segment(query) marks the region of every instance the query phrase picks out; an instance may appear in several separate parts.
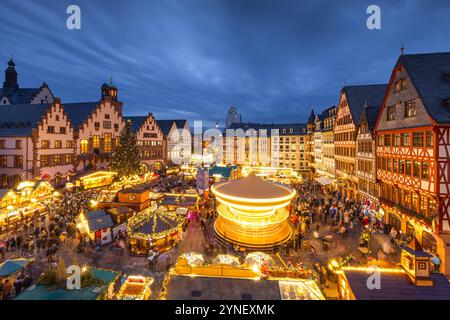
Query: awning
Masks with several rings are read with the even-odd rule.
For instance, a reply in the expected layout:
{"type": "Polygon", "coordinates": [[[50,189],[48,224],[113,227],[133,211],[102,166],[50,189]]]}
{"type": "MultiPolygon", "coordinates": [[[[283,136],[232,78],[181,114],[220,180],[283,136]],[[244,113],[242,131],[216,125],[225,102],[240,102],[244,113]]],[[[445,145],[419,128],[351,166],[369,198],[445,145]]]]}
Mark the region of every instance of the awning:
{"type": "Polygon", "coordinates": [[[324,176],[319,176],[321,177],[317,177],[315,180],[320,183],[320,184],[325,186],[328,185],[332,184],[333,182],[332,180],[324,176]]]}

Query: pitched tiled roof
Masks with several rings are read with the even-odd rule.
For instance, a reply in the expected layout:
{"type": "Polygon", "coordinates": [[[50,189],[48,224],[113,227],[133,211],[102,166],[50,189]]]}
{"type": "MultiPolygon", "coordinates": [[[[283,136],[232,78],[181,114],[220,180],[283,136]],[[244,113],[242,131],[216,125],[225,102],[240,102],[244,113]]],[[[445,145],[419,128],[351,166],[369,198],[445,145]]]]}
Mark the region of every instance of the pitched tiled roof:
{"type": "Polygon", "coordinates": [[[361,118],[361,115],[365,107],[379,107],[382,103],[386,92],[387,86],[386,84],[381,84],[377,85],[367,85],[351,86],[347,86],[342,89],[346,95],[352,118],[356,126],[361,118]]]}
{"type": "Polygon", "coordinates": [[[184,128],[185,124],[186,124],[187,120],[179,119],[175,119],[177,120],[156,120],[157,123],[160,127],[163,133],[163,134],[167,136],[170,132],[171,127],[174,122],[178,129],[180,129],[184,128]]]}
{"type": "Polygon", "coordinates": [[[443,101],[450,98],[450,52],[442,53],[418,54],[409,54],[400,56],[399,61],[403,63],[427,111],[432,118],[439,123],[450,123],[450,107],[443,101]]]}
{"type": "Polygon", "coordinates": [[[79,103],[63,103],[63,107],[69,118],[73,127],[77,129],[88,117],[96,108],[99,104],[99,102],[83,102],[79,103]]]}
{"type": "Polygon", "coordinates": [[[129,117],[124,117],[125,121],[131,120],[132,124],[132,128],[133,132],[137,132],[142,125],[143,125],[147,118],[147,116],[133,116],[129,117]]]}
{"type": "Polygon", "coordinates": [[[344,270],[344,273],[357,300],[450,300],[450,284],[446,277],[441,274],[431,274],[430,277],[434,282],[434,287],[423,287],[413,285],[406,274],[384,272],[380,272],[381,279],[380,280],[381,288],[379,289],[370,290],[367,285],[367,280],[370,275],[366,271],[344,270]]]}
{"type": "Polygon", "coordinates": [[[7,97],[9,101],[10,104],[29,104],[34,96],[42,89],[40,88],[20,88],[18,89],[4,88],[2,94],[2,95],[7,97]]]}
{"type": "Polygon", "coordinates": [[[90,232],[91,231],[92,232],[115,226],[114,225],[111,216],[106,213],[105,210],[98,210],[96,211],[90,212],[86,214],[86,218],[88,222],[90,232]]]}
{"type": "Polygon", "coordinates": [[[316,115],[315,116],[314,110],[311,110],[310,116],[309,116],[308,120],[308,124],[314,124],[316,115]]]}
{"type": "Polygon", "coordinates": [[[364,120],[367,121],[370,132],[373,132],[373,130],[375,127],[378,116],[380,109],[379,105],[378,107],[365,107],[364,110],[361,115],[360,121],[364,120]]]}
{"type": "Polygon", "coordinates": [[[51,104],[20,104],[16,105],[6,105],[0,106],[0,136],[27,136],[31,135],[32,129],[36,127],[41,120],[43,116],[50,108],[51,104]]]}

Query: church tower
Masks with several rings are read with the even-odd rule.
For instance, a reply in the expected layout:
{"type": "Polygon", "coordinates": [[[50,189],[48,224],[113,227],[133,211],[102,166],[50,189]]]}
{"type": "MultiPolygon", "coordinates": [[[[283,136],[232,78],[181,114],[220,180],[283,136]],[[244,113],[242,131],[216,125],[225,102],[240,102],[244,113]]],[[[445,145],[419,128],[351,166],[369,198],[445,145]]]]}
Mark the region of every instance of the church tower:
{"type": "Polygon", "coordinates": [[[118,101],[118,90],[116,86],[113,83],[111,78],[109,83],[104,83],[101,88],[101,95],[102,101],[105,97],[109,97],[114,101],[118,101]]]}
{"type": "Polygon", "coordinates": [[[3,88],[6,89],[18,89],[19,87],[17,79],[18,77],[15,67],[15,64],[11,58],[8,63],[8,67],[5,71],[5,80],[3,83],[3,88]]]}

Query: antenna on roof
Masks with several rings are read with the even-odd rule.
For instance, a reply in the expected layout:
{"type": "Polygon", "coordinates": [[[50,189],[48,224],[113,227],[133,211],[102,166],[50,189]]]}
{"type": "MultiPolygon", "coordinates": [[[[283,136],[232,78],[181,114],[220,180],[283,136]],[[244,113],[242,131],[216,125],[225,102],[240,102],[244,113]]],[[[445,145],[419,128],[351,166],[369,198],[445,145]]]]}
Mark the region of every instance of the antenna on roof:
{"type": "Polygon", "coordinates": [[[401,57],[402,56],[404,55],[405,47],[402,45],[400,49],[401,53],[401,57]]]}

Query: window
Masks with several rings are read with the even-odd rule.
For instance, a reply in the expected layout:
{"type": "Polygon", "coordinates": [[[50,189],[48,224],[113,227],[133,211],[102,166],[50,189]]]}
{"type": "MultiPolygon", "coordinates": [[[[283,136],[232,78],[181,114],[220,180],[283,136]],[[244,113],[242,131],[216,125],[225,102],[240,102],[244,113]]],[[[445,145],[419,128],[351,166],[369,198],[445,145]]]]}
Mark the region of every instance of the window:
{"type": "Polygon", "coordinates": [[[435,215],[437,212],[436,201],[435,199],[430,197],[429,200],[429,207],[428,214],[431,215],[435,215]]]}
{"type": "Polygon", "coordinates": [[[23,166],[23,159],[21,155],[15,155],[14,158],[14,168],[22,168],[23,166]]]}
{"type": "Polygon", "coordinates": [[[394,106],[388,106],[387,111],[387,120],[390,121],[395,120],[396,118],[396,107],[394,106]]]}
{"type": "Polygon", "coordinates": [[[55,130],[54,126],[48,126],[47,129],[47,133],[54,133],[55,131],[55,130]]]}
{"type": "Polygon", "coordinates": [[[404,174],[405,172],[405,160],[399,160],[399,169],[398,173],[400,174],[404,174]]]}
{"type": "Polygon", "coordinates": [[[394,134],[393,137],[393,146],[398,147],[401,145],[401,141],[400,134],[396,133],[398,134],[394,134]]]}
{"type": "Polygon", "coordinates": [[[420,178],[420,162],[418,161],[414,161],[413,164],[413,176],[417,178],[420,178]]]}
{"type": "Polygon", "coordinates": [[[401,145],[404,147],[409,147],[410,145],[410,133],[402,133],[401,138],[401,145]]]}
{"type": "Polygon", "coordinates": [[[57,154],[59,155],[54,155],[53,162],[54,165],[60,165],[61,163],[61,155],[57,154]]]}
{"type": "Polygon", "coordinates": [[[405,175],[411,175],[411,162],[410,160],[406,160],[405,165],[405,175]]]}
{"type": "Polygon", "coordinates": [[[415,192],[411,192],[412,199],[411,208],[414,212],[418,212],[418,208],[419,202],[418,194],[415,192]]]}
{"type": "Polygon", "coordinates": [[[0,149],[5,149],[5,141],[6,140],[2,139],[0,141],[0,149]]]}
{"type": "Polygon", "coordinates": [[[96,135],[94,135],[93,138],[93,148],[99,148],[100,146],[100,136],[96,135]]]}
{"type": "Polygon", "coordinates": [[[430,148],[433,147],[434,143],[433,142],[433,132],[431,131],[426,131],[426,147],[430,148]]]}
{"type": "Polygon", "coordinates": [[[389,134],[385,134],[384,137],[384,146],[391,146],[391,135],[389,134]]]}
{"type": "Polygon", "coordinates": [[[88,141],[86,140],[81,140],[80,143],[80,152],[83,153],[87,153],[88,151],[88,141]]]}
{"type": "Polygon", "coordinates": [[[107,153],[113,152],[112,151],[112,146],[111,142],[112,142],[111,134],[105,134],[104,137],[104,152],[107,153]]]}
{"type": "Polygon", "coordinates": [[[416,115],[416,102],[414,99],[413,101],[409,101],[405,103],[405,118],[409,118],[417,116],[416,115]]]}
{"type": "Polygon", "coordinates": [[[45,167],[49,165],[49,159],[47,155],[41,155],[40,158],[40,167],[45,167]]]}
{"type": "Polygon", "coordinates": [[[94,123],[95,129],[96,131],[100,130],[100,122],[96,122],[94,123]]]}
{"type": "Polygon", "coordinates": [[[61,149],[62,147],[62,141],[58,140],[55,140],[54,143],[54,148],[57,149],[61,149]]]}
{"type": "Polygon", "coordinates": [[[106,129],[111,129],[111,121],[103,121],[103,128],[106,129]]]}
{"type": "Polygon", "coordinates": [[[7,156],[5,155],[1,155],[0,158],[0,167],[5,168],[7,167],[7,156]]]}
{"type": "Polygon", "coordinates": [[[429,163],[427,162],[422,162],[422,172],[421,176],[422,180],[427,180],[428,182],[429,178],[429,163]]]}
{"type": "Polygon", "coordinates": [[[60,133],[62,134],[66,134],[66,127],[60,127],[60,133]]]}
{"type": "Polygon", "coordinates": [[[110,115],[109,114],[105,114],[105,119],[110,119],[110,115]]]}
{"type": "Polygon", "coordinates": [[[417,132],[413,132],[413,147],[423,147],[424,145],[424,133],[421,131],[417,132]]]}
{"type": "Polygon", "coordinates": [[[73,148],[73,141],[72,140],[68,140],[67,142],[66,140],[66,148],[73,148]]]}
{"type": "Polygon", "coordinates": [[[426,215],[428,206],[428,197],[425,195],[421,194],[420,197],[420,206],[419,211],[422,215],[426,215]]]}
{"type": "Polygon", "coordinates": [[[70,164],[73,163],[73,154],[66,154],[65,157],[65,162],[66,164],[70,164]]]}
{"type": "Polygon", "coordinates": [[[115,123],[114,126],[114,131],[117,131],[115,132],[119,131],[119,124],[115,123]]]}
{"type": "Polygon", "coordinates": [[[50,148],[50,141],[48,140],[42,140],[41,143],[41,148],[46,149],[50,148]]]}

